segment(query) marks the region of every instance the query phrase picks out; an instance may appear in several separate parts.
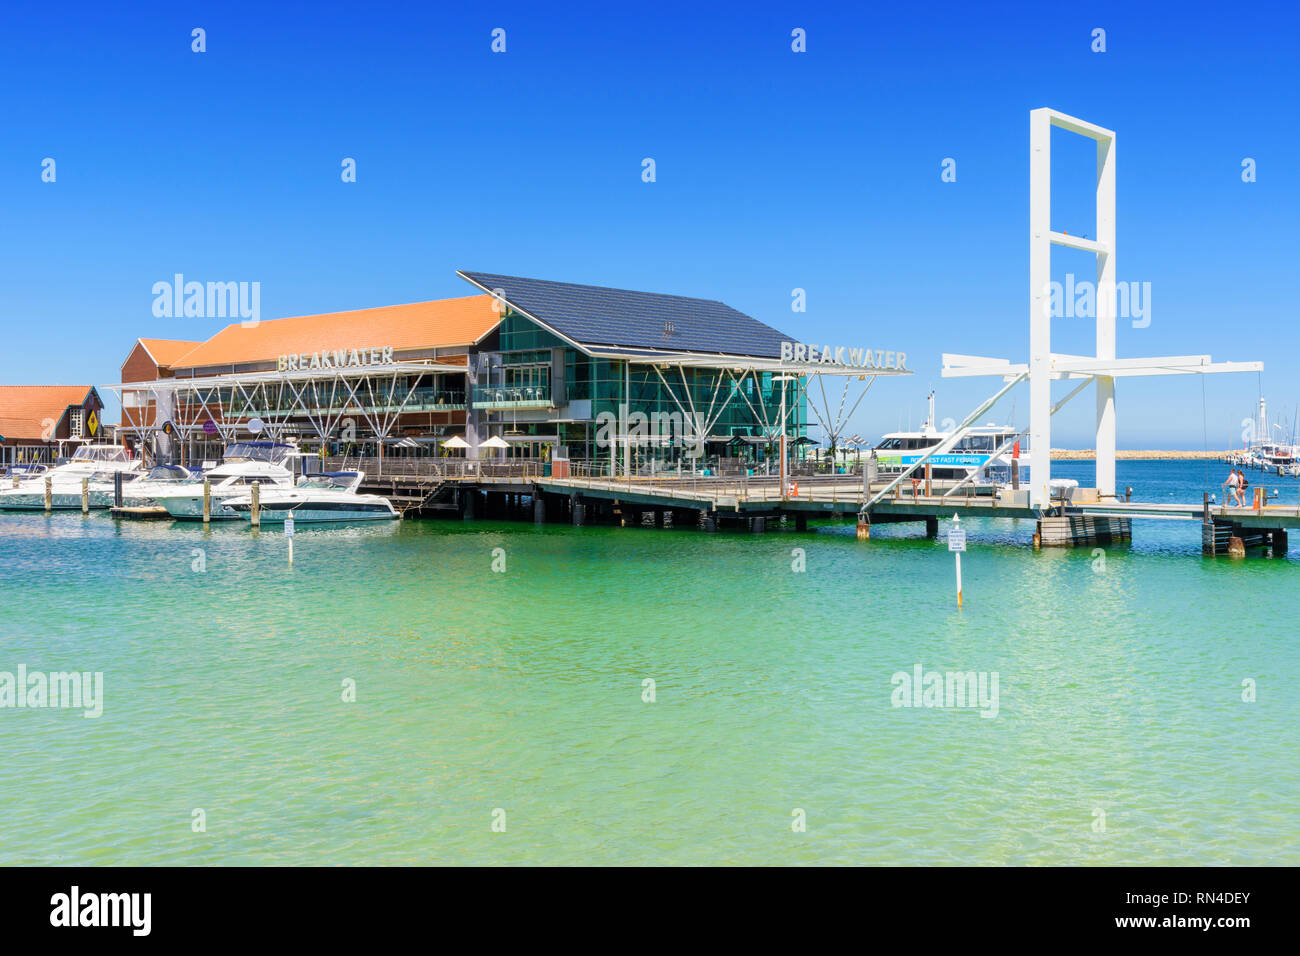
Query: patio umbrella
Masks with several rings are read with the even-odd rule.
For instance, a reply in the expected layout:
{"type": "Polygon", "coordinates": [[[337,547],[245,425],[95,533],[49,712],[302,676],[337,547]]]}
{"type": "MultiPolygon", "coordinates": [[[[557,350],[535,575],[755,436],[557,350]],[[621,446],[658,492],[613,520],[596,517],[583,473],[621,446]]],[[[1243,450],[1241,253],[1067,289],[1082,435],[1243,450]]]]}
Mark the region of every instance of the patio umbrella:
{"type": "Polygon", "coordinates": [[[467,449],[469,442],[460,437],[459,434],[455,434],[442,443],[442,447],[446,449],[467,449]]]}
{"type": "Polygon", "coordinates": [[[479,444],[479,448],[506,449],[510,447],[508,443],[500,437],[494,436],[479,444]]]}

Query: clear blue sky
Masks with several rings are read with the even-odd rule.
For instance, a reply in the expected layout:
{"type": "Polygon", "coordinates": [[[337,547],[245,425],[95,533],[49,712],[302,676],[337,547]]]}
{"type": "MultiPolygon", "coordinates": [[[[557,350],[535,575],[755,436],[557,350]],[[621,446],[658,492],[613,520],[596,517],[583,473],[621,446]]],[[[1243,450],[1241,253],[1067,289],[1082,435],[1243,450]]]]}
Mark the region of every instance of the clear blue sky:
{"type": "MultiPolygon", "coordinates": [[[[1050,105],[1118,131],[1118,278],[1152,283],[1151,325],[1140,330],[1120,321],[1120,356],[1211,353],[1218,359],[1264,359],[1262,389],[1277,412],[1300,403],[1296,249],[1300,208],[1300,14],[1293,4],[677,4],[279,4],[9,5],[0,16],[0,96],[5,136],[0,158],[1,383],[113,382],[135,336],[205,339],[221,320],[153,317],[151,285],[181,271],[188,279],[261,282],[263,319],[468,294],[457,267],[720,299],[805,341],[905,350],[916,376],[878,383],[853,424],[868,436],[920,418],[929,386],[939,388],[940,416],[960,417],[997,383],[939,378],[941,351],[1027,357],[1028,112],[1050,105]],[[340,182],[342,158],[357,159],[358,182],[340,182]],[[792,28],[807,30],[807,53],[790,51],[792,28]],[[191,53],[192,28],[206,29],[207,53],[191,53]],[[807,290],[807,313],[790,312],[793,288],[807,290]],[[657,160],[657,183],[641,182],[642,158],[657,160]],[[494,27],[506,29],[507,53],[490,52],[494,27]],[[57,160],[57,182],[41,182],[43,158],[57,160]],[[957,182],[941,182],[941,161],[957,160],[957,182]],[[1243,158],[1257,161],[1257,182],[1241,182],[1243,158]],[[1093,28],[1106,29],[1106,53],[1091,52],[1093,28]]],[[[1120,382],[1120,447],[1179,447],[1224,446],[1257,401],[1261,383],[1254,374],[1120,382]]],[[[1090,149],[1056,150],[1055,227],[1088,233],[1090,149]]],[[[1091,398],[1082,398],[1056,419],[1055,445],[1090,447],[1091,398]]],[[[1086,352],[1093,334],[1086,320],[1057,319],[1055,349],[1086,352]]],[[[1054,273],[1093,274],[1090,256],[1057,252],[1054,273]]]]}

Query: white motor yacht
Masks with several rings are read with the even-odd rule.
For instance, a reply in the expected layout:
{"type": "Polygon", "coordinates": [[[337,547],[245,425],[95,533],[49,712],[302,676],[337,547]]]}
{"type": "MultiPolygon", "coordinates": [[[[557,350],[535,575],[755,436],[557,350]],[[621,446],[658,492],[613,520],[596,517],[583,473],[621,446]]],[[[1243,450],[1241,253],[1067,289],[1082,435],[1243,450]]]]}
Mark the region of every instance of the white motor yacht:
{"type": "Polygon", "coordinates": [[[93,508],[107,508],[111,502],[112,481],[115,473],[121,472],[127,481],[139,475],[140,461],[129,458],[126,449],[120,446],[87,444],[78,448],[69,459],[28,477],[16,476],[8,486],[0,485],[0,509],[15,510],[44,510],[46,481],[50,484],[50,506],[52,510],[79,510],[81,506],[82,480],[87,478],[89,486],[89,505],[93,508]],[[101,493],[108,484],[109,498],[105,500],[101,493]]]}
{"type": "MultiPolygon", "coordinates": [[[[304,476],[295,487],[259,490],[259,520],[265,523],[281,523],[291,514],[296,522],[349,522],[369,520],[389,520],[401,517],[388,499],[377,495],[356,493],[364,477],[364,472],[336,472],[304,476]]],[[[224,500],[224,506],[233,510],[243,519],[251,522],[252,508],[251,493],[224,500]]]]}
{"type": "Polygon", "coordinates": [[[146,496],[142,506],[157,505],[163,507],[174,518],[199,521],[203,515],[203,486],[206,479],[210,488],[210,518],[214,520],[230,520],[238,518],[238,514],[222,505],[223,500],[247,493],[251,485],[278,487],[293,487],[294,475],[284,464],[295,450],[292,445],[266,441],[234,442],[227,447],[220,464],[195,479],[179,482],[170,487],[146,496]]]}
{"type": "MultiPolygon", "coordinates": [[[[169,464],[158,464],[136,479],[123,487],[122,503],[124,507],[140,508],[153,505],[152,496],[164,493],[178,487],[182,484],[202,480],[202,472],[198,469],[189,469],[179,465],[169,464]]],[[[111,504],[113,490],[110,486],[107,493],[111,504]]]]}

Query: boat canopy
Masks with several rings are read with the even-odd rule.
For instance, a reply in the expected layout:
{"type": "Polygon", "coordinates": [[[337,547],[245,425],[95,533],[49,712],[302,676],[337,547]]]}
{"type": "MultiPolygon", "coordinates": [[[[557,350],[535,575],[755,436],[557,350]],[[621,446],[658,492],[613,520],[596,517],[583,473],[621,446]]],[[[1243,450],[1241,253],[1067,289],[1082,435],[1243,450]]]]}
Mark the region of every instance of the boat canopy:
{"type": "Polygon", "coordinates": [[[192,472],[187,468],[173,464],[159,464],[150,469],[146,477],[150,481],[184,480],[192,476],[192,472]]]}
{"type": "Polygon", "coordinates": [[[129,460],[125,448],[117,445],[94,445],[88,444],[77,448],[70,457],[70,461],[89,462],[124,462],[129,460]]]}
{"type": "Polygon", "coordinates": [[[223,457],[224,462],[245,461],[261,461],[280,465],[296,450],[294,446],[288,444],[265,441],[232,442],[225,450],[223,457]]]}
{"type": "Polygon", "coordinates": [[[315,473],[303,477],[297,487],[304,488],[328,489],[341,490],[352,490],[359,485],[364,476],[364,472],[354,471],[345,471],[341,472],[315,473]]]}

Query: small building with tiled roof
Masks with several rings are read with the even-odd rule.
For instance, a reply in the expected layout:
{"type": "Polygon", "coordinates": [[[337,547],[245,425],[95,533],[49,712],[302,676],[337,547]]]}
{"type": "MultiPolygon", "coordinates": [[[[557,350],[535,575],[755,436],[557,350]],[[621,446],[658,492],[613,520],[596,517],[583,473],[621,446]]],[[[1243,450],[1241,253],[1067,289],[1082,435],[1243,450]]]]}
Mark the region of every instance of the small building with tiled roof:
{"type": "Polygon", "coordinates": [[[88,385],[63,386],[27,385],[14,386],[0,386],[0,463],[9,464],[17,462],[52,461],[59,453],[60,443],[78,440],[95,440],[103,435],[104,427],[101,421],[103,403],[95,387],[88,385]]]}

